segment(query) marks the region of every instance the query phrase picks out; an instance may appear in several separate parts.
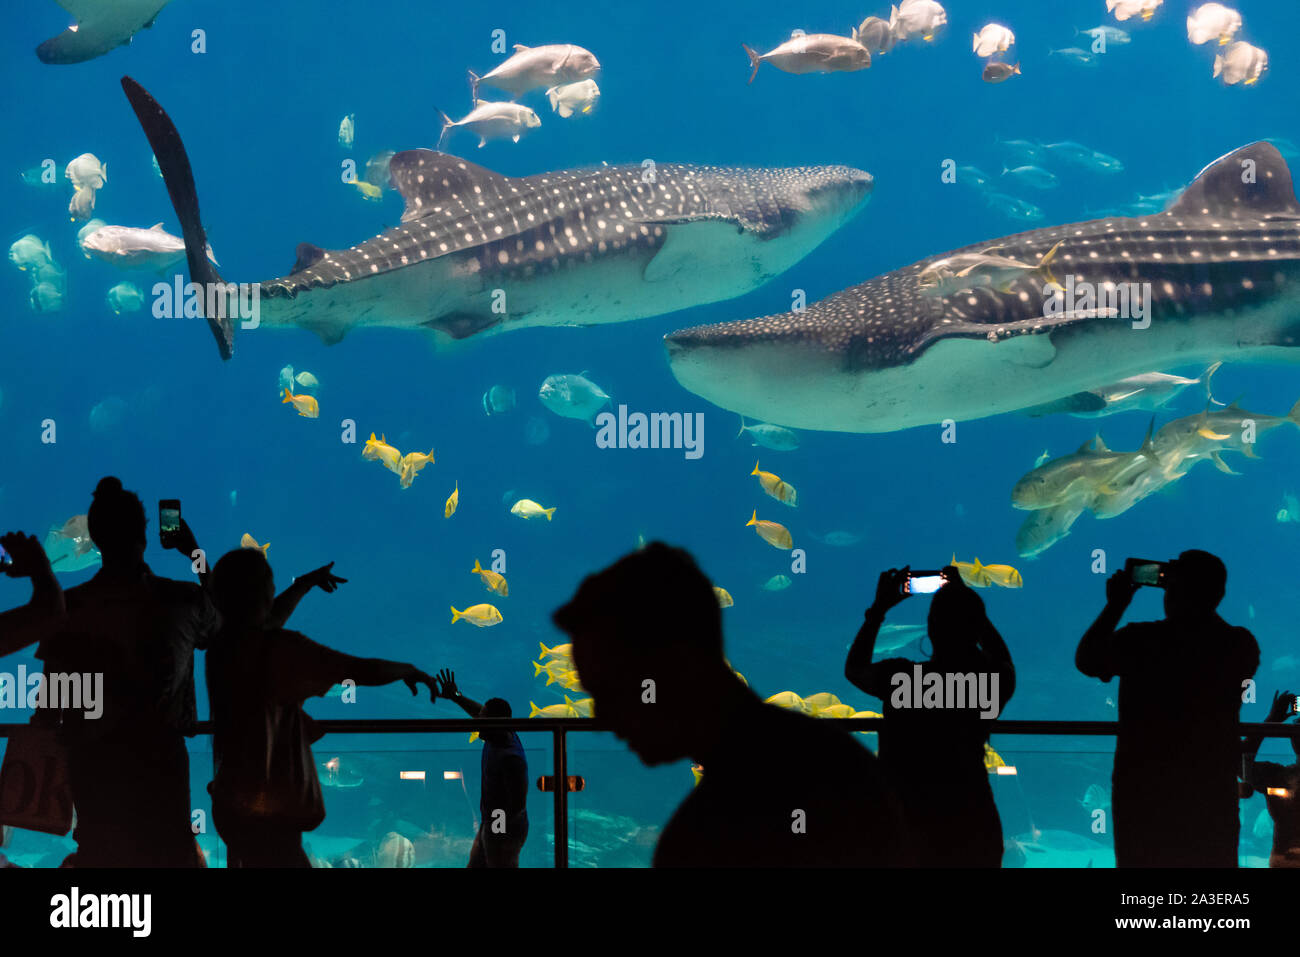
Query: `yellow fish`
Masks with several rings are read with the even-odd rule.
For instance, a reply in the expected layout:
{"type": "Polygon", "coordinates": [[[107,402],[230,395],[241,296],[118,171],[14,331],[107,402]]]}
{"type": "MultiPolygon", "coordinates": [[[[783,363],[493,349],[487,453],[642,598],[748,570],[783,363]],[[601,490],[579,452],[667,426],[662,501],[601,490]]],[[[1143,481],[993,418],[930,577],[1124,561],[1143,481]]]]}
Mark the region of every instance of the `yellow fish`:
{"type": "Polygon", "coordinates": [[[381,188],[362,179],[358,179],[353,182],[353,184],[364,198],[371,201],[380,201],[382,198],[382,192],[381,188]]]}
{"type": "Polygon", "coordinates": [[[974,563],[960,562],[956,560],[954,553],[950,563],[958,569],[964,582],[971,587],[983,588],[988,587],[991,583],[987,573],[987,568],[981,564],[977,557],[974,563]]]}
{"type": "Polygon", "coordinates": [[[815,717],[822,718],[850,718],[856,713],[853,706],[841,703],[823,708],[819,710],[815,713],[815,717]]]}
{"type": "Polygon", "coordinates": [[[765,541],[778,549],[789,550],[793,548],[793,542],[791,534],[787,528],[779,523],[765,520],[757,520],[756,509],[746,526],[754,526],[758,535],[765,541]]]}
{"type": "Polygon", "coordinates": [[[463,611],[458,611],[451,606],[452,617],[451,624],[463,618],[478,627],[489,627],[500,623],[504,620],[499,610],[489,604],[484,603],[472,606],[463,611]]]}
{"type": "Polygon", "coordinates": [[[293,395],[287,387],[283,391],[282,404],[291,403],[301,417],[319,418],[319,405],[317,399],[309,395],[293,395]]]}
{"type": "Polygon", "coordinates": [[[696,764],[692,764],[691,768],[694,778],[694,783],[697,787],[702,777],[703,771],[703,766],[696,764]]]}
{"type": "Polygon", "coordinates": [[[241,537],[240,547],[259,550],[266,554],[270,546],[269,542],[264,545],[258,544],[250,534],[246,533],[241,537]]]}
{"type": "Polygon", "coordinates": [[[401,457],[398,464],[398,471],[401,488],[409,488],[417,474],[427,465],[434,462],[433,449],[426,455],[422,453],[412,452],[401,457]]]}
{"type": "Polygon", "coordinates": [[[511,513],[525,519],[532,519],[544,515],[548,522],[552,521],[556,507],[547,508],[530,499],[521,499],[512,506],[511,513]]]}
{"type": "MultiPolygon", "coordinates": [[[[444,512],[444,517],[449,518],[454,514],[458,506],[458,481],[457,481],[453,492],[446,502],[444,512]]],[[[501,593],[506,594],[503,590],[501,593]]]]}
{"type": "Polygon", "coordinates": [[[561,660],[571,660],[572,656],[572,643],[567,643],[559,645],[552,648],[547,648],[543,643],[539,642],[540,650],[539,659],[547,658],[561,660]]]}
{"type": "Polygon", "coordinates": [[[768,495],[785,504],[793,507],[797,506],[797,494],[794,487],[785,482],[773,473],[760,470],[758,461],[750,474],[758,477],[761,486],[768,495]]]}
{"type": "Polygon", "coordinates": [[[815,715],[823,709],[836,706],[841,704],[840,700],[834,694],[828,693],[818,693],[802,699],[806,708],[812,709],[812,713],[815,715]]]}
{"type": "Polygon", "coordinates": [[[543,673],[548,677],[545,683],[547,686],[559,680],[562,676],[574,670],[563,665],[563,663],[552,660],[543,665],[540,662],[534,661],[534,677],[540,677],[543,673]]]}
{"type": "Polygon", "coordinates": [[[594,713],[594,703],[593,699],[589,697],[576,700],[571,700],[566,694],[565,701],[571,710],[572,716],[583,717],[592,717],[594,713]]]}
{"type": "Polygon", "coordinates": [[[735,602],[729,592],[725,589],[717,586],[713,586],[713,590],[721,608],[732,607],[735,602]]]}
{"type": "Polygon", "coordinates": [[[475,565],[471,572],[479,575],[484,585],[491,591],[504,596],[508,596],[508,585],[504,576],[492,570],[482,568],[479,561],[475,558],[475,565]]]}
{"type": "Polygon", "coordinates": [[[744,684],[748,687],[748,683],[744,676],[731,665],[730,661],[724,658],[724,663],[730,671],[731,669],[734,675],[744,684]]]}
{"type": "Polygon", "coordinates": [[[578,673],[571,665],[557,660],[552,660],[543,665],[539,662],[533,662],[535,672],[533,677],[540,677],[543,673],[547,675],[546,685],[558,683],[567,690],[582,690],[578,673]]]}
{"type": "Polygon", "coordinates": [[[1023,579],[1020,572],[1011,566],[998,564],[992,564],[983,567],[987,578],[993,583],[1005,588],[1023,588],[1023,579]]]}
{"type": "Polygon", "coordinates": [[[995,768],[1007,766],[1005,760],[993,749],[985,742],[984,763],[987,771],[993,771],[995,768]]]}
{"type": "Polygon", "coordinates": [[[399,472],[401,456],[400,450],[386,443],[386,437],[376,438],[373,432],[366,442],[362,452],[362,458],[368,460],[381,461],[390,471],[399,472]]]}
{"type": "Polygon", "coordinates": [[[540,716],[549,717],[571,717],[570,708],[569,704],[558,704],[550,705],[544,708],[538,707],[535,703],[530,701],[531,710],[529,716],[531,718],[540,716]]]}
{"type": "Polygon", "coordinates": [[[772,704],[786,709],[800,711],[806,713],[810,711],[801,697],[794,692],[787,691],[780,692],[766,699],[765,703],[772,704]]]}

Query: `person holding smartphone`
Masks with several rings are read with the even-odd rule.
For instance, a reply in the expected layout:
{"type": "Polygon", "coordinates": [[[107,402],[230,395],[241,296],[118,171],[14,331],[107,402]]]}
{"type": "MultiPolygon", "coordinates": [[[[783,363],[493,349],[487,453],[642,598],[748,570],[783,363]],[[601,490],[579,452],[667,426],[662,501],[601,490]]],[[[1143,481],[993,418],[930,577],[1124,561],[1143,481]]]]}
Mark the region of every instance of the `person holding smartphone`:
{"type": "MultiPolygon", "coordinates": [[[[5,574],[33,578],[33,602],[0,616],[0,654],[9,654],[35,643],[46,673],[103,676],[99,714],[64,709],[59,736],[65,749],[77,824],[73,834],[78,847],[70,862],[79,867],[134,866],[192,867],[204,865],[190,826],[189,767],[185,738],[196,730],[192,655],[217,628],[217,616],[201,585],[156,576],[145,561],[147,519],[142,501],[113,476],[98,482],[87,516],[89,535],[102,555],[102,567],[89,582],[62,590],[36,537],[12,533],[0,539],[13,561],[5,574]]],[[[187,526],[179,523],[174,547],[189,557],[196,546],[187,526]]]]}
{"type": "Polygon", "coordinates": [[[1188,550],[1171,562],[1132,561],[1106,581],[1106,605],[1079,642],[1075,660],[1079,672],[1106,682],[1119,676],[1118,729],[1112,778],[1112,822],[1117,867],[1237,867],[1239,821],[1237,776],[1242,761],[1237,728],[1244,684],[1259,668],[1259,647],[1249,630],[1228,624],[1216,611],[1226,591],[1227,569],[1219,558],[1202,550],[1188,550]],[[1118,626],[1139,587],[1133,575],[1163,590],[1165,619],[1118,626]]]}
{"type": "Polygon", "coordinates": [[[844,676],[855,686],[881,700],[886,724],[880,735],[879,756],[898,790],[918,867],[1000,867],[1003,853],[1002,828],[983,760],[989,733],[983,717],[1000,714],[1015,691],[1015,672],[1009,649],[987,616],[982,599],[964,583],[957,567],[948,566],[941,571],[913,574],[909,567],[887,570],[879,576],[874,604],[868,609],[846,659],[844,676]],[[934,650],[928,662],[898,657],[873,662],[875,641],[888,611],[911,596],[930,594],[926,629],[934,650]],[[940,707],[913,708],[910,694],[897,696],[903,677],[913,683],[919,673],[924,683],[936,675],[948,686],[948,675],[970,676],[995,693],[991,708],[980,709],[974,701],[944,701],[940,707]]]}
{"type": "MultiPolygon", "coordinates": [[[[1286,765],[1274,762],[1258,761],[1256,757],[1263,740],[1261,735],[1247,735],[1243,741],[1243,758],[1242,779],[1248,786],[1265,794],[1268,813],[1273,823],[1273,834],[1269,868],[1300,868],[1300,763],[1286,765]]],[[[1275,692],[1266,722],[1283,723],[1297,714],[1297,696],[1289,691],[1275,692]]],[[[1290,744],[1300,762],[1300,740],[1290,738],[1290,744]]]]}

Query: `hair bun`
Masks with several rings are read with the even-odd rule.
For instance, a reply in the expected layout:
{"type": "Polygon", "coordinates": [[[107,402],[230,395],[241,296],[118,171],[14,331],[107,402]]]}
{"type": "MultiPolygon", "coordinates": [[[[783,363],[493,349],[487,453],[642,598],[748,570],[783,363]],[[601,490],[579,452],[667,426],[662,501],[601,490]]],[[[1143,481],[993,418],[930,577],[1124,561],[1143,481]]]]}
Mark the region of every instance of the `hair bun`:
{"type": "Polygon", "coordinates": [[[110,476],[100,480],[94,492],[95,496],[103,495],[107,496],[120,493],[124,490],[120,479],[110,476]]]}

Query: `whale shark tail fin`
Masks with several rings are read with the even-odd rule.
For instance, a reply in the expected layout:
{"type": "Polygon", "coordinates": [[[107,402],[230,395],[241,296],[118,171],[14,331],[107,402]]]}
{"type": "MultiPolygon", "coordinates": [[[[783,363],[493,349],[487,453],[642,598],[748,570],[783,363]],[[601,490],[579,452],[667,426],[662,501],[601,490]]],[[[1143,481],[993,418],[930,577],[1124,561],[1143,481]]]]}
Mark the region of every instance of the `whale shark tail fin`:
{"type": "Polygon", "coordinates": [[[208,256],[209,247],[201,220],[196,188],[190,163],[181,138],[172,120],[152,96],[132,78],[123,76],[121,85],[153,150],[175,212],[181,224],[191,281],[205,292],[200,298],[200,308],[207,320],[223,360],[233,356],[234,328],[230,310],[222,308],[228,301],[225,283],[208,256]]]}
{"type": "Polygon", "coordinates": [[[748,82],[750,85],[754,81],[761,63],[761,56],[752,48],[746,44],[741,43],[749,59],[752,70],[748,82]]]}

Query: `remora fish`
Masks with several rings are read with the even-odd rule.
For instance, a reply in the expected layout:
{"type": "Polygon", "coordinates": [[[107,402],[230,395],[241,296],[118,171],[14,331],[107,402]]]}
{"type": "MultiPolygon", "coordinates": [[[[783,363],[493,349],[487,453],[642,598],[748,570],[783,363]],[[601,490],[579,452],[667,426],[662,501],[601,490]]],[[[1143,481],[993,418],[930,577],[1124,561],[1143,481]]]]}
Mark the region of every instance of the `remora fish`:
{"type": "MultiPolygon", "coordinates": [[[[435,150],[408,150],[391,157],[389,172],[406,205],[401,224],[347,250],[327,251],[302,243],[292,273],[260,284],[260,323],[264,326],[300,325],[333,344],[354,326],[381,325],[431,330],[444,339],[463,339],[481,332],[549,325],[584,325],[637,319],[737,296],[765,283],[798,261],[860,209],[874,185],[869,173],[839,165],[785,169],[735,169],[669,164],[604,167],[511,178],[435,150]],[[504,290],[505,314],[500,313],[497,290],[504,290]]],[[[202,255],[206,242],[188,157],[174,125],[150,94],[127,76],[121,82],[158,159],[184,235],[191,280],[205,287],[224,281],[202,255]]],[[[217,316],[208,318],[223,358],[233,352],[233,321],[217,316]]]]}
{"type": "Polygon", "coordinates": [[[1052,402],[1141,372],[1212,360],[1296,360],[1300,352],[1300,214],[1290,172],[1276,148],[1261,141],[1241,148],[1208,165],[1168,211],[1144,217],[1105,219],[1029,231],[936,256],[843,291],[797,312],[679,330],[665,337],[672,371],[683,387],[730,411],[799,428],[852,432],[884,432],[950,420],[969,420],[1052,402]],[[1043,281],[1025,277],[1003,288],[981,287],[946,297],[926,297],[917,279],[937,259],[997,246],[999,254],[1032,264],[1059,241],[1055,272],[1060,281],[1095,284],[1099,306],[1113,292],[1105,284],[1150,283],[1150,295],[1141,302],[1151,325],[1134,329],[1135,319],[1111,318],[1117,309],[1067,307],[1048,316],[1043,281]]]}
{"type": "Polygon", "coordinates": [[[119,46],[129,44],[137,31],[152,27],[158,14],[171,0],[57,0],[58,4],[76,19],[77,23],[60,34],[45,41],[36,48],[36,54],[43,63],[57,65],[77,63],[96,58],[119,46]]]}

